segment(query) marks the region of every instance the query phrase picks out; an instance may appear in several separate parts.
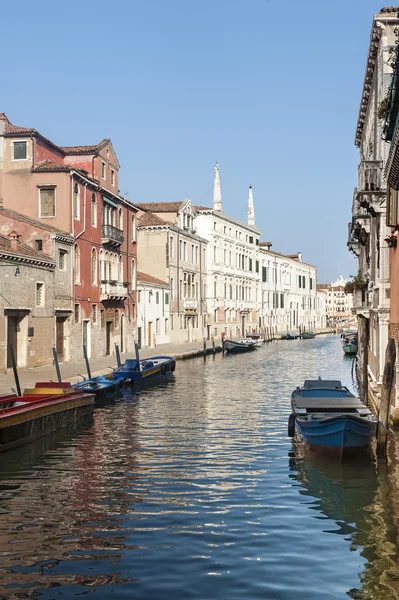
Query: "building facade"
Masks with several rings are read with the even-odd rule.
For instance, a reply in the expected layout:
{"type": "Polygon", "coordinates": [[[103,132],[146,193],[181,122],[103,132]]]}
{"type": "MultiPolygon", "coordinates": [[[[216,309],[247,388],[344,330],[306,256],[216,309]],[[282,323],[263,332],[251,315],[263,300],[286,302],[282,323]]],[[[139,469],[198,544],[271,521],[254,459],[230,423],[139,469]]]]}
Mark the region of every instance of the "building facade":
{"type": "Polygon", "coordinates": [[[325,291],[326,313],[327,324],[330,326],[334,326],[348,320],[352,317],[353,299],[352,293],[346,293],[347,285],[349,282],[341,275],[337,280],[328,284],[318,284],[318,291],[325,291]]]}
{"type": "Polygon", "coordinates": [[[138,244],[140,249],[138,257],[139,270],[169,284],[170,288],[170,342],[175,343],[192,342],[202,340],[204,324],[207,316],[205,295],[207,248],[207,241],[197,233],[196,213],[190,199],[182,202],[168,203],[146,203],[134,205],[139,210],[138,227],[138,244]]]}
{"type": "Polygon", "coordinates": [[[137,275],[137,337],[139,348],[154,347],[158,345],[166,344],[170,343],[170,290],[169,283],[158,279],[144,273],[138,272],[137,275]]]}
{"type": "Polygon", "coordinates": [[[392,67],[391,60],[396,42],[395,30],[398,26],[397,8],[383,8],[373,19],[366,69],[355,139],[355,145],[359,148],[360,158],[358,173],[358,185],[354,192],[352,206],[352,221],[349,225],[348,247],[358,258],[358,272],[355,278],[356,285],[353,297],[354,312],[358,318],[359,344],[357,368],[363,390],[366,395],[369,385],[376,389],[377,396],[382,381],[388,333],[390,305],[389,264],[389,252],[385,239],[389,233],[386,223],[386,182],[384,173],[390,145],[382,137],[387,98],[392,76],[392,67]]]}
{"type": "Polygon", "coordinates": [[[89,356],[100,356],[114,353],[114,343],[119,342],[121,351],[132,350],[136,333],[136,209],[118,193],[118,179],[119,163],[110,140],[106,139],[94,146],[61,147],[56,145],[34,129],[12,125],[4,113],[0,113],[0,206],[17,211],[26,216],[66,232],[73,237],[72,276],[74,291],[72,334],[70,354],[76,357],[82,356],[82,346],[86,345],[89,356]]]}

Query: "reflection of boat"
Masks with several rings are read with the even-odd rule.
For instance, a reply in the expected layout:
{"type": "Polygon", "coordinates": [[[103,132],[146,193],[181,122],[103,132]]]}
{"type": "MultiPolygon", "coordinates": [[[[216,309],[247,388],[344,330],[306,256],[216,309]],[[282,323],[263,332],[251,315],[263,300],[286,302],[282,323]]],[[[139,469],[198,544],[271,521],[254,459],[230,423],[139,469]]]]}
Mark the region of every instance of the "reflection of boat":
{"type": "Polygon", "coordinates": [[[292,412],[289,419],[289,435],[293,436],[296,429],[304,442],[308,444],[311,449],[317,453],[343,458],[367,447],[376,433],[377,421],[368,408],[345,387],[338,381],[324,380],[320,378],[316,380],[305,380],[304,385],[295,389],[291,396],[292,412]]]}
{"type": "MultiPolygon", "coordinates": [[[[345,462],[330,460],[316,455],[309,451],[301,444],[297,444],[295,448],[295,458],[290,458],[290,477],[298,481],[302,487],[298,492],[303,495],[314,497],[321,512],[329,518],[339,522],[341,528],[334,532],[347,535],[348,531],[342,524],[353,525],[358,524],[361,519],[369,515],[365,508],[373,505],[377,488],[379,484],[377,471],[374,462],[367,457],[345,462]]],[[[311,503],[309,508],[316,509],[315,503],[311,503]]]]}
{"type": "Polygon", "coordinates": [[[0,452],[26,444],[55,430],[72,423],[77,419],[92,413],[94,394],[85,394],[76,390],[68,383],[41,382],[36,384],[35,388],[26,389],[22,396],[13,394],[0,397],[0,452]]]}
{"type": "Polygon", "coordinates": [[[224,345],[227,352],[234,353],[239,353],[251,351],[257,348],[257,344],[250,340],[243,339],[238,341],[228,340],[224,340],[224,345]]]}
{"type": "Polygon", "coordinates": [[[257,347],[261,347],[265,340],[264,339],[261,335],[256,333],[251,333],[253,334],[248,334],[246,335],[246,339],[255,343],[257,347]]]}
{"type": "Polygon", "coordinates": [[[123,380],[127,380],[133,383],[149,383],[157,380],[169,378],[175,370],[176,364],[175,358],[171,356],[157,356],[151,358],[142,360],[130,359],[126,360],[124,364],[114,371],[113,375],[117,378],[121,378],[123,380]]]}
{"type": "Polygon", "coordinates": [[[302,339],[312,339],[316,337],[316,333],[311,331],[303,331],[301,335],[302,339]]]}

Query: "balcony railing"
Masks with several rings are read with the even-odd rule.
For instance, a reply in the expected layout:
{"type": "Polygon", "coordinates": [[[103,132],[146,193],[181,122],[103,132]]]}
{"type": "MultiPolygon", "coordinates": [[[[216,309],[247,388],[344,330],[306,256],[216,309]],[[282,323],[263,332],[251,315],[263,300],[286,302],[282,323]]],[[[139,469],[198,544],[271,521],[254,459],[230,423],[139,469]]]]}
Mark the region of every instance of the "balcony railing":
{"type": "Polygon", "coordinates": [[[123,243],[124,239],[123,231],[109,224],[102,225],[101,233],[102,235],[102,244],[112,244],[119,245],[123,243]]]}
{"type": "Polygon", "coordinates": [[[358,169],[359,185],[359,191],[377,191],[381,190],[383,181],[382,174],[382,161],[362,160],[359,165],[358,169]]]}
{"type": "Polygon", "coordinates": [[[119,282],[109,281],[104,281],[100,283],[100,300],[124,299],[128,297],[127,288],[123,284],[119,282]]]}
{"type": "Polygon", "coordinates": [[[198,300],[194,298],[185,298],[184,301],[183,305],[185,310],[197,310],[198,308],[198,300]]]}

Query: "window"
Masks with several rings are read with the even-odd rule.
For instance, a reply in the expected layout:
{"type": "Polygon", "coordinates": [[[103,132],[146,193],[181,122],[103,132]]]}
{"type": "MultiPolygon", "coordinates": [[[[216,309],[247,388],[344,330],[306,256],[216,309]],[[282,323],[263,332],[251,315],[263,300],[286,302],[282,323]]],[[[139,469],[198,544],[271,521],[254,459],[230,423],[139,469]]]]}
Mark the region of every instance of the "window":
{"type": "Polygon", "coordinates": [[[262,266],[262,282],[266,282],[267,280],[266,271],[266,267],[262,266]]]}
{"type": "Polygon", "coordinates": [[[313,288],[313,279],[311,278],[309,278],[310,290],[314,289],[313,288]]]}
{"type": "Polygon", "coordinates": [[[183,245],[184,247],[184,253],[183,260],[186,261],[187,261],[187,244],[185,241],[183,245]]]}
{"type": "Polygon", "coordinates": [[[122,208],[119,208],[118,215],[118,228],[121,230],[123,230],[123,213],[122,208]]]}
{"type": "Polygon", "coordinates": [[[138,303],[141,303],[142,299],[142,294],[141,290],[139,291],[138,292],[137,299],[138,303]]]}
{"type": "Polygon", "coordinates": [[[102,162],[101,167],[101,176],[105,181],[106,177],[106,166],[105,162],[102,162]]]}
{"type": "Polygon", "coordinates": [[[74,183],[73,194],[73,218],[75,219],[79,219],[80,205],[80,191],[78,183],[74,183]]]}
{"type": "Polygon", "coordinates": [[[159,304],[159,293],[157,290],[156,295],[156,304],[159,304]]]}
{"type": "Polygon", "coordinates": [[[252,271],[252,260],[253,259],[249,258],[249,271],[252,271]]]}
{"type": "Polygon", "coordinates": [[[75,245],[74,250],[74,264],[75,276],[74,281],[75,279],[75,284],[80,284],[80,253],[78,245],[75,245]]]}
{"type": "Polygon", "coordinates": [[[156,334],[159,335],[160,333],[160,319],[158,319],[160,318],[156,319],[156,334]]]}
{"type": "Polygon", "coordinates": [[[101,309],[100,312],[100,324],[101,328],[104,328],[105,324],[105,314],[104,309],[101,309]]]}
{"type": "Polygon", "coordinates": [[[131,282],[132,290],[136,290],[136,266],[135,261],[133,258],[131,265],[131,282]]]}
{"type": "Polygon", "coordinates": [[[44,284],[42,283],[36,283],[36,297],[35,295],[36,301],[36,306],[44,306],[44,284]]]}
{"type": "Polygon", "coordinates": [[[170,235],[169,252],[170,258],[173,258],[174,256],[174,238],[171,236],[170,235]]]}
{"type": "Polygon", "coordinates": [[[112,168],[111,170],[111,184],[114,185],[115,183],[115,172],[112,168]]]}
{"type": "Polygon", "coordinates": [[[165,293],[165,304],[168,305],[169,303],[169,294],[167,293],[165,293]]]}
{"type": "Polygon", "coordinates": [[[91,254],[91,282],[94,286],[97,282],[97,256],[96,251],[93,247],[91,254]]]}
{"type": "Polygon", "coordinates": [[[93,323],[97,323],[97,306],[98,305],[94,304],[92,306],[92,321],[93,323]]]}
{"type": "Polygon", "coordinates": [[[299,275],[299,288],[303,287],[302,286],[302,277],[303,276],[299,275]]]}
{"type": "Polygon", "coordinates": [[[43,240],[41,239],[36,239],[35,242],[35,249],[38,251],[42,251],[43,249],[43,240]]]}
{"type": "Polygon", "coordinates": [[[96,197],[95,193],[92,193],[91,202],[91,223],[93,227],[96,227],[97,225],[97,206],[96,197]]]}
{"type": "Polygon", "coordinates": [[[80,304],[75,304],[74,307],[74,321],[75,323],[79,323],[80,321],[80,304]]]}
{"type": "Polygon", "coordinates": [[[256,260],[255,265],[256,268],[255,269],[256,273],[259,273],[259,262],[260,261],[256,260]]]}
{"type": "Polygon", "coordinates": [[[67,252],[64,250],[59,250],[59,270],[64,271],[66,270],[66,256],[67,252]]]}
{"type": "Polygon", "coordinates": [[[253,236],[249,236],[249,241],[252,245],[253,243],[253,236]]]}
{"type": "Polygon", "coordinates": [[[284,308],[284,294],[280,294],[280,307],[283,308],[284,308]]]}
{"type": "MultiPolygon", "coordinates": [[[[171,276],[170,281],[170,292],[171,298],[174,298],[174,280],[171,276]]],[[[165,304],[166,302],[166,295],[165,297],[165,304]]]]}
{"type": "Polygon", "coordinates": [[[39,217],[55,217],[55,187],[42,187],[39,191],[40,198],[39,201],[40,205],[39,210],[39,217]]]}
{"type": "Polygon", "coordinates": [[[13,160],[26,160],[27,158],[27,142],[25,141],[19,141],[17,142],[13,142],[13,160]]]}
{"type": "Polygon", "coordinates": [[[169,332],[169,321],[166,317],[165,322],[165,334],[168,334],[169,332]]]}
{"type": "Polygon", "coordinates": [[[136,220],[135,215],[132,215],[132,242],[135,242],[136,240],[136,220]]]}
{"type": "Polygon", "coordinates": [[[149,293],[149,304],[153,303],[152,302],[152,299],[153,293],[151,290],[149,293]]]}

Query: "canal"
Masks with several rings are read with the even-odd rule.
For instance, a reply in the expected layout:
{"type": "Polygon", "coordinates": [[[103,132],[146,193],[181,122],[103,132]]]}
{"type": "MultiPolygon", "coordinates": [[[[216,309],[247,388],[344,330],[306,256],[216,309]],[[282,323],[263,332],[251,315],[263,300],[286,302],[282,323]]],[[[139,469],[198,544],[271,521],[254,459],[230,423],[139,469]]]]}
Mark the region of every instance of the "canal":
{"type": "Polygon", "coordinates": [[[310,455],[286,436],[291,391],[307,377],[337,378],[353,390],[352,361],[343,357],[338,336],[326,336],[311,340],[272,343],[249,355],[199,359],[177,363],[174,382],[104,403],[95,410],[94,419],[77,431],[65,431],[0,457],[0,598],[70,599],[84,595],[94,599],[123,598],[146,600],[266,599],[279,600],[395,599],[399,597],[399,576],[397,530],[398,509],[391,485],[395,475],[371,458],[344,464],[310,455]]]}

